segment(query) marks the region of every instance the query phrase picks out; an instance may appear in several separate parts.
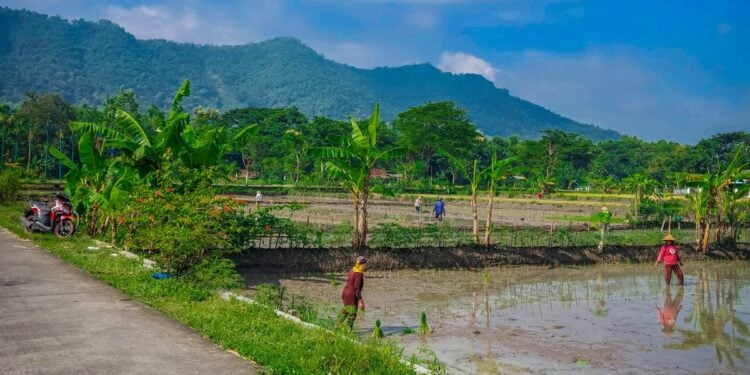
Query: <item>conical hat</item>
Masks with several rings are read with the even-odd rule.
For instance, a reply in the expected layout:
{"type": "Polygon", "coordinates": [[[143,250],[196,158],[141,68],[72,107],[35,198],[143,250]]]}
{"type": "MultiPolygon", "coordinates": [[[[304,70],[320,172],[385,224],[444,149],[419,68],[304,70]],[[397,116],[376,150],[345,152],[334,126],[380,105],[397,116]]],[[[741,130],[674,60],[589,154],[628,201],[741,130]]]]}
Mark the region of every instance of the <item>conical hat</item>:
{"type": "Polygon", "coordinates": [[[674,237],[670,234],[667,234],[663,239],[663,241],[670,241],[674,242],[675,241],[674,237]]]}

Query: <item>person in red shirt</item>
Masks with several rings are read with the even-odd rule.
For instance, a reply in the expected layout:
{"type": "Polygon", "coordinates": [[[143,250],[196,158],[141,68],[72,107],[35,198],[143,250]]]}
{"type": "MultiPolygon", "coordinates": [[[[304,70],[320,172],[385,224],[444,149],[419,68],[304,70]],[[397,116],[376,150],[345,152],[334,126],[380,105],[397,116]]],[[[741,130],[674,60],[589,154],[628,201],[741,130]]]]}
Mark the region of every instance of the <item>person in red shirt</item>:
{"type": "Polygon", "coordinates": [[[684,280],[683,273],[680,267],[680,263],[681,263],[677,248],[674,244],[674,239],[671,234],[667,234],[663,239],[664,243],[661,247],[658,257],[656,261],[656,265],[663,261],[665,265],[665,281],[667,285],[670,285],[672,273],[673,272],[677,275],[680,285],[684,285],[684,280]]]}
{"type": "Polygon", "coordinates": [[[363,256],[359,256],[356,261],[355,264],[348,274],[348,278],[342,293],[342,299],[344,307],[338,322],[346,322],[349,327],[352,328],[357,315],[357,309],[365,310],[365,304],[362,295],[362,291],[364,284],[364,276],[363,274],[366,267],[366,258],[363,256]]]}
{"type": "Polygon", "coordinates": [[[665,300],[663,308],[656,307],[658,320],[662,324],[664,333],[667,334],[674,332],[677,319],[682,306],[681,305],[684,293],[684,287],[680,287],[674,299],[672,297],[670,288],[668,285],[665,292],[665,300]]]}

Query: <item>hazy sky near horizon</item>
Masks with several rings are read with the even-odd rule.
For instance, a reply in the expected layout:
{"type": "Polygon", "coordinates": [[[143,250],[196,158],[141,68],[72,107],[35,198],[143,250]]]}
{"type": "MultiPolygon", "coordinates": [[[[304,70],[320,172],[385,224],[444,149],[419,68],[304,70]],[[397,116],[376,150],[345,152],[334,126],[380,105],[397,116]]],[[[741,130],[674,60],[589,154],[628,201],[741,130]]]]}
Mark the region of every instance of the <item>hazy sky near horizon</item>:
{"type": "Polygon", "coordinates": [[[294,36],[332,60],[363,68],[430,62],[442,70],[455,73],[477,73],[514,95],[546,107],[568,118],[651,140],[666,139],[689,143],[716,133],[739,130],[750,131],[750,1],[708,0],[681,1],[533,0],[369,0],[349,1],[327,0],[228,0],[206,1],[182,0],[0,0],[0,6],[26,9],[70,19],[112,20],[140,39],[164,39],[205,44],[244,44],[281,36],[294,36]]]}

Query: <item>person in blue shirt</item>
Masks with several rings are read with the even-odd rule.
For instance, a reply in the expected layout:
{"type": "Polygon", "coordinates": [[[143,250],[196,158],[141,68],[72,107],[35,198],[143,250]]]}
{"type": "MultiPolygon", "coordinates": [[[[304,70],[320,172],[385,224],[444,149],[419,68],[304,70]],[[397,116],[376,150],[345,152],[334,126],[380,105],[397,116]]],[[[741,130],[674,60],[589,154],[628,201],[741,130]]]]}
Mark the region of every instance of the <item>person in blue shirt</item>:
{"type": "Polygon", "coordinates": [[[441,221],[442,221],[442,219],[445,214],[445,205],[444,201],[442,197],[440,197],[434,204],[433,213],[436,220],[441,221]]]}

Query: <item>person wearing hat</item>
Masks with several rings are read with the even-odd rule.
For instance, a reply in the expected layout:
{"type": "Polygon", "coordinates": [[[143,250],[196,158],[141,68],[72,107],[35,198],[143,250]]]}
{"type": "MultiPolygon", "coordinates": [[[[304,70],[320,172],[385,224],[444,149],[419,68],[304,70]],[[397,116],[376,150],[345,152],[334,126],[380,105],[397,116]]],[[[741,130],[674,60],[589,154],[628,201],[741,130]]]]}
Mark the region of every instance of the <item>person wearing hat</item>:
{"type": "Polygon", "coordinates": [[[681,263],[677,248],[674,243],[674,238],[671,234],[667,234],[663,239],[665,245],[662,245],[655,265],[657,265],[663,261],[665,266],[665,281],[667,285],[670,285],[672,273],[673,272],[677,275],[680,285],[684,285],[684,278],[683,273],[680,267],[680,263],[681,263]]]}
{"type": "Polygon", "coordinates": [[[346,322],[349,327],[352,328],[357,315],[357,309],[365,310],[365,304],[362,295],[362,291],[364,284],[364,272],[367,262],[365,256],[359,256],[356,261],[353,267],[349,272],[345,286],[342,293],[342,299],[344,307],[338,322],[346,322]]]}

